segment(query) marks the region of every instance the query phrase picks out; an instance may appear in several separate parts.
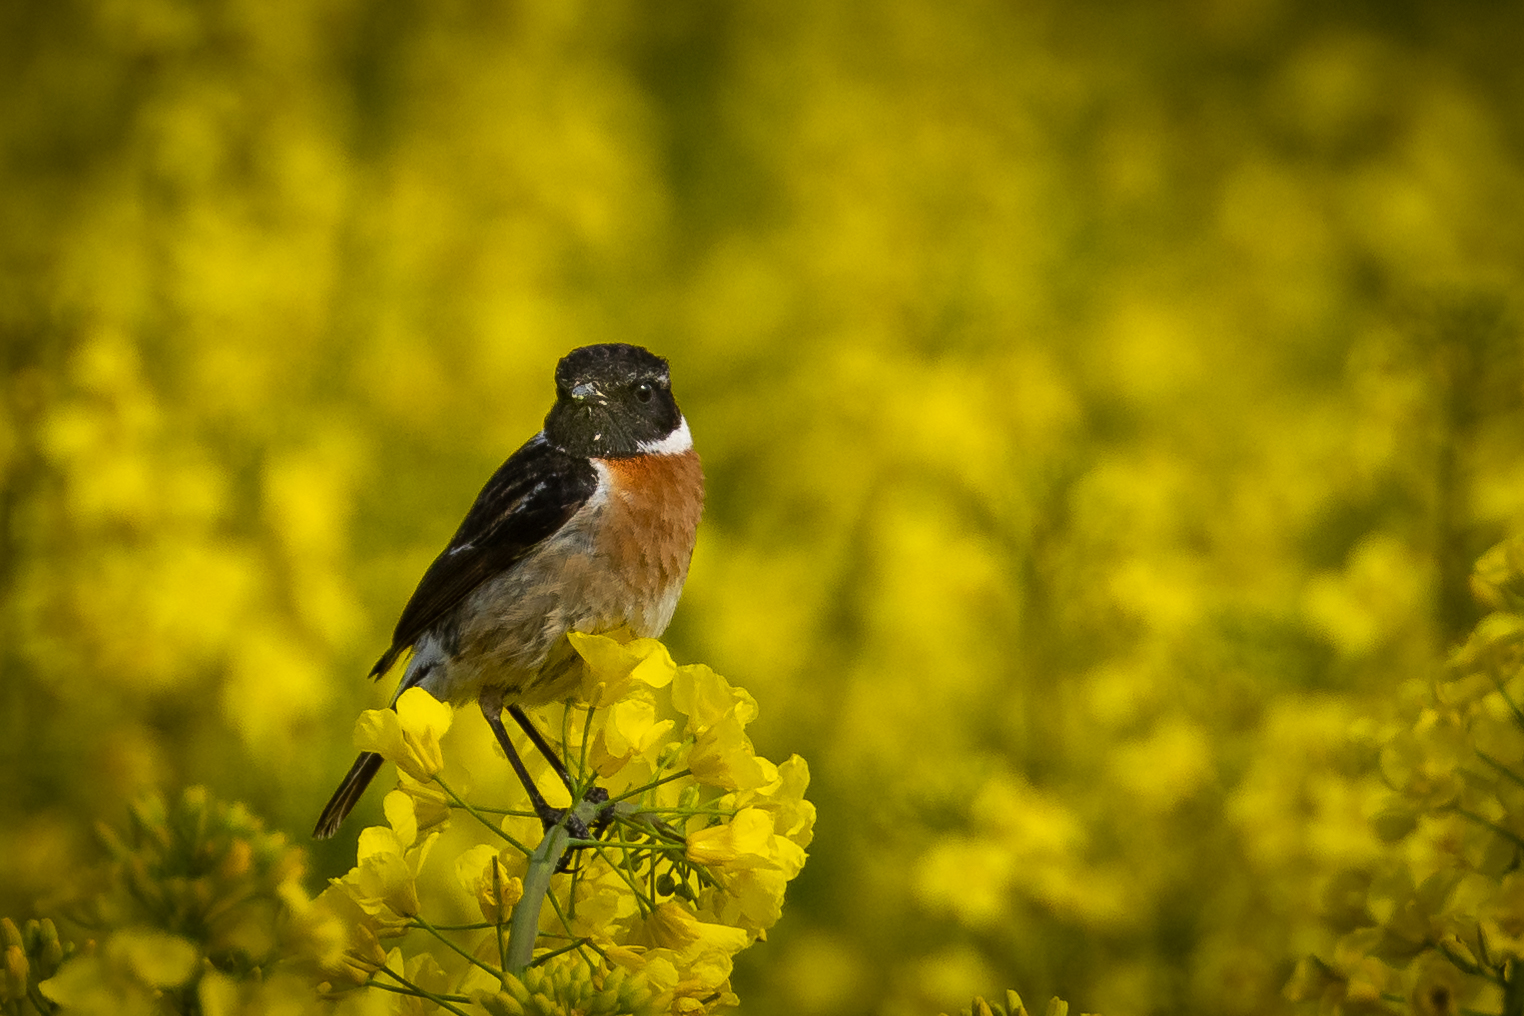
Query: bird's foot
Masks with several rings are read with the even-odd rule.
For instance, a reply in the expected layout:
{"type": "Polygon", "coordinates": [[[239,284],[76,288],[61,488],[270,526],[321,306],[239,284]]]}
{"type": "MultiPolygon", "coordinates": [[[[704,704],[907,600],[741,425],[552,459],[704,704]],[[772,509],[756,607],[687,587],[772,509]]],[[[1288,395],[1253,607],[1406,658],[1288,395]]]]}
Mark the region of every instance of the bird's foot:
{"type": "Polygon", "coordinates": [[[612,819],[613,809],[606,789],[595,786],[588,790],[579,804],[570,809],[552,807],[542,801],[536,803],[536,811],[546,832],[558,826],[564,828],[572,841],[585,841],[568,848],[560,859],[555,869],[559,874],[571,870],[573,857],[576,852],[588,848],[589,842],[601,838],[612,819]]]}

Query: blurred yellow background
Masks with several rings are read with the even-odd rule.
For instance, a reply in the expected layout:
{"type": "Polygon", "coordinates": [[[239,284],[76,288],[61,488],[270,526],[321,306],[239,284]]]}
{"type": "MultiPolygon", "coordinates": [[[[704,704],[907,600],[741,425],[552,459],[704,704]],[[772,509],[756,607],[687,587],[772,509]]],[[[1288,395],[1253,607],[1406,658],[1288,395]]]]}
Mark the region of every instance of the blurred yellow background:
{"type": "MultiPolygon", "coordinates": [[[[1105,1013],[1276,1013],[1294,959],[1329,942],[1317,919],[1322,879],[1371,854],[1372,751],[1403,682],[1425,677],[1477,617],[1464,581],[1475,556],[1524,520],[1524,362],[1519,329],[1524,250],[1524,11],[1518,4],[1269,0],[657,4],[208,0],[11,0],[0,9],[0,345],[3,355],[0,701],[0,913],[31,917],[92,854],[92,823],[118,820],[132,794],[203,783],[301,840],[350,758],[353,717],[391,692],[363,680],[414,584],[494,467],[540,426],[557,357],[586,342],[636,341],[666,356],[706,465],[710,496],[693,573],[668,641],[680,662],[706,662],[758,697],[757,751],[809,758],[819,819],[811,858],[774,933],[744,957],[735,982],[746,1012],[930,1014],[1007,986],[1105,1013]]],[[[315,877],[341,874],[352,861],[357,823],[313,852],[315,877]]]]}

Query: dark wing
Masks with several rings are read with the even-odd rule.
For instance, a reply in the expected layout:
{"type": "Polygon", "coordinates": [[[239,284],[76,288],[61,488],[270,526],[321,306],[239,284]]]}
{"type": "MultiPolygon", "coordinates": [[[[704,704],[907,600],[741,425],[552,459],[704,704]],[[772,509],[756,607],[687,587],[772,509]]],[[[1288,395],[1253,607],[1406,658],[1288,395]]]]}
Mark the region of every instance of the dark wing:
{"type": "Polygon", "coordinates": [[[371,676],[380,676],[392,666],[400,654],[479,586],[526,556],[534,547],[561,528],[592,495],[598,484],[598,474],[588,460],[568,456],[537,435],[511,456],[484,486],[449,544],[426,571],[400,617],[390,647],[373,668],[371,676]]]}

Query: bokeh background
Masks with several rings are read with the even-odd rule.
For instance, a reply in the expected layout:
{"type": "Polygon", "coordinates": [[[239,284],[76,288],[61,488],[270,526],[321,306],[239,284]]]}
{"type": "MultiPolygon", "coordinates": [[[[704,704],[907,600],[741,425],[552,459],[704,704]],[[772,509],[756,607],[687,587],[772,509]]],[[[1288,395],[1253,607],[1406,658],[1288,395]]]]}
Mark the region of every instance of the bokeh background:
{"type": "MultiPolygon", "coordinates": [[[[1293,960],[1328,943],[1318,897],[1328,873],[1372,855],[1373,754],[1401,687],[1429,675],[1476,617],[1465,583],[1474,556],[1523,522],[1524,7],[1485,0],[1054,0],[852,3],[151,0],[10,0],[0,7],[0,589],[0,914],[40,914],[94,852],[90,830],[139,792],[203,783],[301,840],[349,759],[353,717],[389,693],[362,680],[406,597],[492,468],[540,425],[557,356],[589,341],[637,341],[666,355],[707,467],[710,496],[692,577],[668,640],[680,662],[706,662],[759,698],[758,752],[809,758],[820,818],[810,860],[777,930],[746,956],[735,981],[747,1013],[934,1013],[1008,986],[1106,1013],[1278,1013],[1293,960]]],[[[356,824],[312,853],[314,883],[352,864],[356,824]]]]}

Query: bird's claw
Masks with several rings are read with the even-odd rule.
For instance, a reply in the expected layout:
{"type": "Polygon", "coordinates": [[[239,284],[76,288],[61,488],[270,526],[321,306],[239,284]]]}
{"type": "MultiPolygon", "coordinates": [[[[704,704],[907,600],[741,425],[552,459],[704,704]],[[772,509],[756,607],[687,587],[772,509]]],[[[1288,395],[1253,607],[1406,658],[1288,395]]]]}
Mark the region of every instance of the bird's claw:
{"type": "MultiPolygon", "coordinates": [[[[594,786],[584,795],[582,804],[572,809],[557,808],[546,805],[537,808],[538,815],[547,833],[557,826],[564,828],[571,840],[578,841],[599,840],[612,819],[613,805],[609,803],[609,794],[605,788],[594,786]],[[590,814],[591,822],[583,816],[590,814]]],[[[567,848],[556,865],[556,873],[570,872],[572,858],[576,851],[588,848],[583,844],[567,848]]]]}

